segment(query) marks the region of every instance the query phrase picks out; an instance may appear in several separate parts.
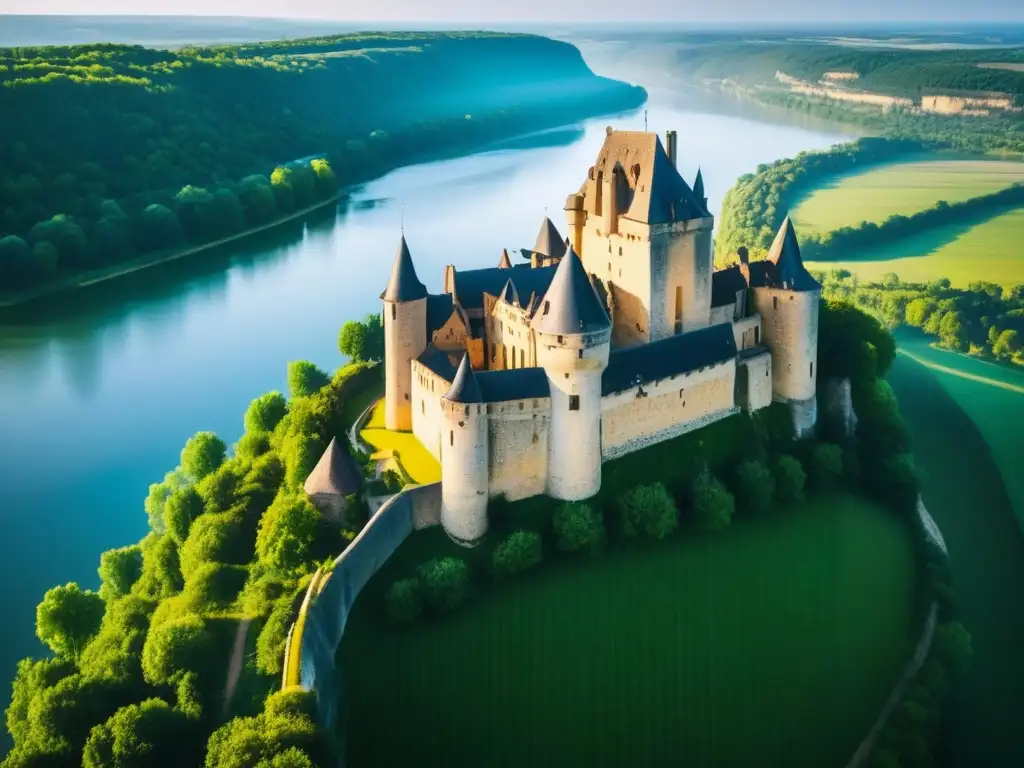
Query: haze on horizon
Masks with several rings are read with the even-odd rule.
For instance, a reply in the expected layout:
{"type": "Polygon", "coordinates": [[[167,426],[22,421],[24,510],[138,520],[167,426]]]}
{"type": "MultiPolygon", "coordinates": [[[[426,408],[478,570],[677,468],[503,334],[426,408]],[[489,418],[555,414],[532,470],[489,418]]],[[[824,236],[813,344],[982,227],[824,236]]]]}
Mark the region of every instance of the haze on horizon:
{"type": "Polygon", "coordinates": [[[417,0],[379,0],[371,4],[346,0],[291,0],[286,4],[265,0],[152,0],[146,4],[146,14],[140,14],[138,0],[0,0],[0,14],[129,15],[220,16],[328,20],[343,22],[432,23],[470,23],[497,24],[535,22],[552,22],[586,24],[609,22],[642,23],[646,22],[739,24],[880,23],[919,22],[923,24],[1001,22],[1024,23],[1024,4],[1019,0],[978,0],[969,4],[954,0],[862,0],[856,3],[821,0],[778,0],[770,4],[757,0],[719,0],[716,4],[690,1],[669,6],[662,0],[563,0],[557,4],[546,0],[520,0],[511,4],[488,4],[473,0],[434,0],[430,4],[417,0]]]}

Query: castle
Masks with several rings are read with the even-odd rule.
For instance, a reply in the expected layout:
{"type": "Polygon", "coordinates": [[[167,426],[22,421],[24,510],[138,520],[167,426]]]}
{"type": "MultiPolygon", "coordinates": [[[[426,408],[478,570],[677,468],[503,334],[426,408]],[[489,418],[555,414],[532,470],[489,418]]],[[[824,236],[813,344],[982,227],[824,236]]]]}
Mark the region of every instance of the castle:
{"type": "Polygon", "coordinates": [[[765,261],[749,262],[741,248],[739,265],[715,271],[713,267],[712,227],[699,170],[692,189],[676,170],[677,133],[668,131],[664,145],[655,133],[609,130],[603,145],[581,188],[567,199],[568,236],[564,240],[553,223],[545,218],[533,249],[521,251],[528,260],[514,265],[505,250],[497,267],[462,271],[446,266],[443,294],[431,296],[418,278],[404,235],[382,300],[385,337],[386,428],[410,432],[439,460],[442,472],[442,524],[451,539],[469,546],[486,533],[488,500],[501,494],[512,501],[543,493],[560,500],[584,500],[600,490],[602,462],[679,435],[743,410],[755,411],[775,401],[789,404],[797,437],[811,433],[817,420],[816,381],[819,285],[804,267],[792,223],[786,219],[765,261]]]}

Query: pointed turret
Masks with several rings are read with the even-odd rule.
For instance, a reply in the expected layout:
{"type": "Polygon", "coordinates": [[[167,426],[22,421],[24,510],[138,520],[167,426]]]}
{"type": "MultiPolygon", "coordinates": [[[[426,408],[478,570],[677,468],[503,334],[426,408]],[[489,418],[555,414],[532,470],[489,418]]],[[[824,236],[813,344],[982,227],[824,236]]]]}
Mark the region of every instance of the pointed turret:
{"type": "Polygon", "coordinates": [[[694,195],[701,203],[704,209],[707,210],[707,198],[704,189],[704,182],[701,169],[698,166],[698,169],[693,188],[694,195]]]}
{"type": "Polygon", "coordinates": [[[483,403],[483,398],[478,383],[469,361],[469,354],[463,355],[463,357],[450,388],[443,397],[450,402],[466,404],[477,403],[483,403]]]}
{"type": "Polygon", "coordinates": [[[778,287],[795,291],[811,291],[820,290],[821,286],[806,269],[802,261],[798,240],[791,219],[787,215],[768,253],[767,260],[774,264],[774,282],[778,287]]]}
{"type": "Polygon", "coordinates": [[[501,294],[501,299],[506,303],[513,306],[520,306],[520,301],[518,293],[511,279],[506,282],[501,294]]]}
{"type": "Polygon", "coordinates": [[[503,269],[509,269],[512,267],[507,249],[503,249],[501,258],[499,262],[498,268],[503,269]]]}
{"type": "Polygon", "coordinates": [[[566,254],[566,241],[561,235],[552,221],[546,216],[543,221],[532,252],[552,258],[560,258],[566,254]]]}
{"type": "Polygon", "coordinates": [[[386,301],[399,302],[411,301],[425,298],[427,294],[426,288],[419,280],[416,273],[405,237],[402,235],[389,282],[381,298],[386,301]]]}
{"type": "Polygon", "coordinates": [[[554,335],[587,333],[609,328],[611,322],[575,250],[570,247],[556,269],[550,285],[531,324],[536,331],[554,335]]]}
{"type": "Polygon", "coordinates": [[[305,482],[304,489],[309,496],[320,494],[346,496],[359,490],[360,476],[352,458],[338,442],[336,438],[333,438],[305,482]]]}

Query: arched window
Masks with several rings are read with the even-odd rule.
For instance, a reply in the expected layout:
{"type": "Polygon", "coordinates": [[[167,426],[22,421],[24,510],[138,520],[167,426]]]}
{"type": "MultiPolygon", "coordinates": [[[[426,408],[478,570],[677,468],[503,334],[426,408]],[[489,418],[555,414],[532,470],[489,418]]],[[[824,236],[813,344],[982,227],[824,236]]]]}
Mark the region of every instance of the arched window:
{"type": "Polygon", "coordinates": [[[454,446],[454,431],[450,431],[450,446],[454,446]]]}
{"type": "Polygon", "coordinates": [[[395,304],[391,304],[391,315],[393,320],[395,320],[397,315],[397,309],[395,304]]]}

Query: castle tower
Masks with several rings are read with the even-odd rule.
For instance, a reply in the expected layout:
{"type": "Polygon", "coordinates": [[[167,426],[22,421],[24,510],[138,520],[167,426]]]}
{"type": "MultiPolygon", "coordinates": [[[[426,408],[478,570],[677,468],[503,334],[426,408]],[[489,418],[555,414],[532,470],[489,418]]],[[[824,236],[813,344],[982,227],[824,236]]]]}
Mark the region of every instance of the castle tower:
{"type": "Polygon", "coordinates": [[[569,239],[571,244],[578,255],[582,255],[584,226],[587,218],[583,194],[572,194],[568,196],[565,208],[570,232],[569,239]]]}
{"type": "Polygon", "coordinates": [[[588,498],[597,493],[601,484],[601,378],[609,360],[611,324],[602,304],[574,249],[570,248],[559,264],[548,289],[535,312],[531,325],[535,335],[538,365],[544,368],[550,385],[551,415],[548,449],[548,494],[556,499],[573,500],[588,498]]]}
{"type": "Polygon", "coordinates": [[[441,523],[447,534],[457,543],[467,546],[474,544],[486,533],[487,527],[489,445],[487,407],[470,364],[469,355],[464,355],[449,391],[440,399],[444,421],[441,438],[442,497],[441,523]]]}
{"type": "Polygon", "coordinates": [[[817,420],[816,386],[818,337],[818,315],[821,287],[804,266],[792,221],[787,215],[768,253],[765,285],[753,287],[754,304],[763,321],[765,342],[772,354],[772,387],[774,400],[789,403],[793,416],[795,432],[799,438],[810,435],[817,420]]]}
{"type": "Polygon", "coordinates": [[[427,291],[417,277],[406,241],[403,234],[395,259],[390,279],[386,289],[382,294],[385,343],[385,421],[387,430],[410,431],[412,427],[411,398],[412,381],[411,362],[423,352],[427,343],[427,291]]]}

